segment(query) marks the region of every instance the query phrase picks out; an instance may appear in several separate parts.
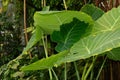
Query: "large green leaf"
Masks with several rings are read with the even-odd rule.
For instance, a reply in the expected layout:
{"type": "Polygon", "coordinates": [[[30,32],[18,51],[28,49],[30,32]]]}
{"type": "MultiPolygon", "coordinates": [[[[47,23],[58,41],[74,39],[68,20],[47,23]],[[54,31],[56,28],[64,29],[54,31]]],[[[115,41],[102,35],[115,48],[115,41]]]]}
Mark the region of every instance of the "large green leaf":
{"type": "Polygon", "coordinates": [[[81,9],[81,11],[86,13],[92,17],[94,21],[95,20],[96,20],[101,17],[104,13],[104,11],[97,7],[92,4],[88,4],[84,5],[81,9]]]}
{"type": "Polygon", "coordinates": [[[34,22],[35,20],[34,25],[36,26],[40,26],[45,33],[50,34],[55,30],[58,31],[60,30],[60,25],[64,24],[69,23],[74,19],[72,18],[76,18],[80,20],[80,21],[84,21],[90,24],[93,24],[93,22],[92,18],[88,15],[82,12],[76,11],[48,11],[50,12],[46,11],[42,11],[40,12],[36,12],[34,15],[34,22]]]}
{"type": "Polygon", "coordinates": [[[119,27],[120,29],[120,14],[119,16],[120,12],[120,7],[116,8],[114,8],[110,11],[106,13],[100,18],[96,21],[94,26],[93,27],[93,34],[87,37],[82,39],[73,45],[73,47],[72,47],[70,52],[73,54],[69,56],[73,60],[81,59],[81,58],[83,59],[96,55],[103,53],[107,51],[109,51],[113,49],[114,48],[120,47],[120,35],[119,37],[120,32],[119,27]],[[95,34],[96,33],[98,34],[95,34]]]}
{"type": "Polygon", "coordinates": [[[82,37],[80,36],[84,36],[82,35],[86,33],[86,29],[88,28],[88,24],[82,21],[77,20],[79,19],[74,18],[72,22],[70,23],[65,24],[61,25],[60,30],[61,31],[57,31],[53,32],[52,36],[51,37],[52,41],[57,42],[58,43],[56,47],[56,49],[58,52],[63,51],[68,49],[76,42],[82,37]]]}
{"type": "Polygon", "coordinates": [[[21,70],[35,70],[48,69],[53,67],[54,65],[56,67],[62,63],[59,63],[59,60],[61,60],[61,58],[65,57],[68,53],[68,51],[64,51],[62,52],[61,52],[56,55],[52,55],[51,57],[45,58],[42,59],[38,61],[27,66],[22,67],[21,70]]]}
{"type": "Polygon", "coordinates": [[[95,34],[96,33],[110,31],[115,30],[119,28],[120,28],[120,5],[118,8],[114,8],[106,13],[100,18],[96,21],[93,29],[93,33],[95,34]]]}
{"type": "Polygon", "coordinates": [[[119,29],[117,30],[104,32],[104,33],[97,34],[96,36],[93,35],[92,37],[92,35],[87,37],[83,39],[82,39],[73,45],[70,51],[71,53],[71,55],[69,55],[67,61],[72,61],[80,59],[84,59],[92,56],[98,55],[107,51],[109,51],[113,49],[114,48],[120,47],[120,31],[119,29]]]}

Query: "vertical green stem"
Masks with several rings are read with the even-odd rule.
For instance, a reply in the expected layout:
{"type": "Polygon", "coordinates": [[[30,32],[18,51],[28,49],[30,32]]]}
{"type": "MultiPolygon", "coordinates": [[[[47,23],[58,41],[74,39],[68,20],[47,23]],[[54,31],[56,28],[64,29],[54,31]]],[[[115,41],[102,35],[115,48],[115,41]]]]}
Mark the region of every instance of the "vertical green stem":
{"type": "Polygon", "coordinates": [[[65,62],[65,66],[64,75],[65,80],[67,80],[67,67],[65,62]]]}
{"type": "Polygon", "coordinates": [[[93,68],[90,75],[90,80],[93,80],[93,77],[94,73],[93,68]]]}
{"type": "Polygon", "coordinates": [[[75,69],[77,77],[77,80],[80,80],[79,71],[78,71],[76,62],[74,62],[75,69]]]}
{"type": "Polygon", "coordinates": [[[50,80],[54,80],[52,78],[52,74],[51,69],[48,69],[49,71],[50,80]]]}
{"type": "Polygon", "coordinates": [[[58,80],[58,78],[54,70],[52,69],[51,69],[56,79],[57,80],[58,80]]]}
{"type": "Polygon", "coordinates": [[[84,80],[84,77],[87,69],[88,63],[89,62],[87,62],[84,67],[83,74],[82,73],[82,78],[80,79],[84,80]]]}
{"type": "Polygon", "coordinates": [[[63,1],[64,5],[66,11],[67,9],[66,1],[64,0],[63,1]]]}
{"type": "Polygon", "coordinates": [[[93,57],[93,61],[87,71],[85,77],[84,75],[84,80],[86,80],[91,70],[92,69],[97,58],[97,57],[96,55],[94,59],[93,57]]]}
{"type": "MultiPolygon", "coordinates": [[[[46,58],[48,58],[48,51],[47,51],[47,41],[46,41],[46,44],[44,39],[44,37],[42,37],[43,45],[44,47],[46,58]]],[[[52,72],[51,72],[51,69],[48,69],[49,71],[50,80],[52,80],[52,72]]],[[[47,40],[47,39],[46,39],[47,40]]]]}
{"type": "Polygon", "coordinates": [[[106,61],[107,57],[106,56],[101,66],[97,75],[96,80],[98,80],[103,67],[106,61]]]}

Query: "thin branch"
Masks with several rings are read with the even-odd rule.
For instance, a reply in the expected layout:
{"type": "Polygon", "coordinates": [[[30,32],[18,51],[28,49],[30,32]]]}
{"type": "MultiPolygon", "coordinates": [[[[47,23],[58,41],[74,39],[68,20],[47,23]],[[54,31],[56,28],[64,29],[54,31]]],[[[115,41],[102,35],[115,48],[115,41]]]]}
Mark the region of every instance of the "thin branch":
{"type": "Polygon", "coordinates": [[[44,0],[44,8],[46,5],[46,0],[44,0]]]}
{"type": "Polygon", "coordinates": [[[63,0],[65,10],[67,10],[67,7],[66,2],[67,1],[63,0]]]}
{"type": "Polygon", "coordinates": [[[44,4],[44,0],[41,0],[41,5],[43,8],[44,4]]]}
{"type": "Polygon", "coordinates": [[[25,41],[27,45],[28,42],[28,38],[26,26],[26,0],[24,0],[24,25],[25,37],[25,41]]]}
{"type": "MultiPolygon", "coordinates": [[[[27,33],[26,20],[26,0],[24,0],[24,29],[25,33],[24,31],[25,35],[25,41],[27,45],[28,42],[28,37],[27,33]]],[[[29,51],[28,51],[30,59],[32,58],[32,57],[29,51]]]]}

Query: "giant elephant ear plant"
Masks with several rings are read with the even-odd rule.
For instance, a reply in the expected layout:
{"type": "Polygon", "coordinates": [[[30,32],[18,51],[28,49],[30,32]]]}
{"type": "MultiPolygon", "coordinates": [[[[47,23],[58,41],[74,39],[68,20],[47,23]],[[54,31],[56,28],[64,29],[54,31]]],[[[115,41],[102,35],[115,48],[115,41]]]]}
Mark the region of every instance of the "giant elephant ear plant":
{"type": "MultiPolygon", "coordinates": [[[[63,63],[76,61],[77,60],[89,58],[89,57],[94,56],[105,53],[114,55],[116,59],[116,49],[113,49],[120,47],[120,7],[116,8],[114,8],[106,13],[100,10],[95,10],[98,11],[98,12],[95,12],[93,9],[87,11],[92,11],[90,12],[86,12],[87,10],[88,8],[83,7],[81,11],[67,11],[53,12],[55,11],[49,12],[36,12],[34,16],[35,23],[36,29],[36,33],[37,37],[33,37],[29,40],[34,40],[28,43],[29,45],[32,44],[32,46],[41,39],[41,35],[39,38],[39,35],[43,34],[50,35],[51,35],[52,42],[53,41],[58,43],[56,47],[56,49],[59,53],[46,58],[44,58],[34,63],[27,66],[21,68],[21,70],[35,70],[48,69],[59,65],[63,63]],[[99,11],[101,12],[99,13],[98,13],[99,11]]],[[[27,46],[25,50],[24,49],[23,54],[31,47],[27,48],[29,46],[27,46]]],[[[117,58],[117,60],[120,60],[120,58],[117,58]]],[[[108,56],[111,57],[111,55],[108,56]]],[[[118,57],[120,57],[120,56],[117,56],[118,57]]]]}

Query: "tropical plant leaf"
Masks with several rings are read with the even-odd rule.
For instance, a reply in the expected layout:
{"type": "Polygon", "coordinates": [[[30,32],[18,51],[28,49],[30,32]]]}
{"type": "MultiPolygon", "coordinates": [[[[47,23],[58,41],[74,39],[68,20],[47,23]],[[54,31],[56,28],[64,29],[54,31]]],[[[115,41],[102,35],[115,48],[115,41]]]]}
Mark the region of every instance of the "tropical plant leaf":
{"type": "Polygon", "coordinates": [[[40,12],[36,12],[34,15],[34,22],[35,20],[34,25],[36,26],[40,26],[43,31],[48,34],[50,34],[54,31],[59,31],[60,29],[60,25],[64,24],[69,23],[74,19],[72,18],[76,18],[80,20],[80,21],[84,21],[90,24],[93,24],[93,21],[91,17],[85,13],[76,11],[48,11],[50,12],[46,11],[42,11],[40,12]]]}
{"type": "Polygon", "coordinates": [[[101,32],[112,31],[117,29],[120,28],[120,5],[118,8],[114,8],[106,13],[100,18],[95,22],[93,29],[93,33],[96,34],[101,32]]]}
{"type": "Polygon", "coordinates": [[[23,53],[27,53],[27,51],[39,41],[40,41],[41,37],[42,39],[43,33],[40,27],[38,25],[35,30],[35,31],[27,44],[27,45],[23,51],[23,53]]]}
{"type": "Polygon", "coordinates": [[[61,52],[59,51],[63,51],[69,49],[70,49],[71,46],[81,38],[81,36],[84,36],[82,35],[86,33],[86,29],[87,29],[89,25],[86,23],[82,21],[77,20],[79,19],[74,18],[72,22],[70,23],[65,24],[61,25],[60,30],[61,31],[57,31],[53,32],[52,36],[51,37],[52,41],[53,41],[58,43],[56,47],[56,51],[61,52]]]}
{"type": "Polygon", "coordinates": [[[22,67],[21,70],[25,70],[23,71],[28,70],[35,70],[48,69],[52,68],[54,65],[56,67],[62,63],[57,62],[60,60],[62,59],[60,58],[65,58],[65,57],[68,53],[68,51],[64,51],[62,52],[61,52],[56,55],[52,55],[51,57],[45,58],[42,59],[27,66],[22,67]]]}
{"type": "Polygon", "coordinates": [[[99,34],[95,36],[93,35],[92,37],[92,35],[87,37],[83,39],[82,39],[73,45],[70,51],[71,53],[68,58],[69,60],[66,61],[72,61],[80,59],[84,59],[89,57],[101,54],[107,51],[109,51],[113,49],[114,48],[120,47],[120,35],[119,37],[120,33],[120,30],[115,30],[113,31],[109,31],[102,33],[99,34]]]}
{"type": "Polygon", "coordinates": [[[106,52],[108,58],[116,61],[120,61],[120,47],[118,48],[116,48],[110,51],[106,52]]]}
{"type": "Polygon", "coordinates": [[[96,20],[101,17],[104,13],[104,11],[97,7],[92,4],[88,4],[84,5],[81,9],[82,12],[86,13],[92,17],[94,21],[95,20],[96,20]]]}

